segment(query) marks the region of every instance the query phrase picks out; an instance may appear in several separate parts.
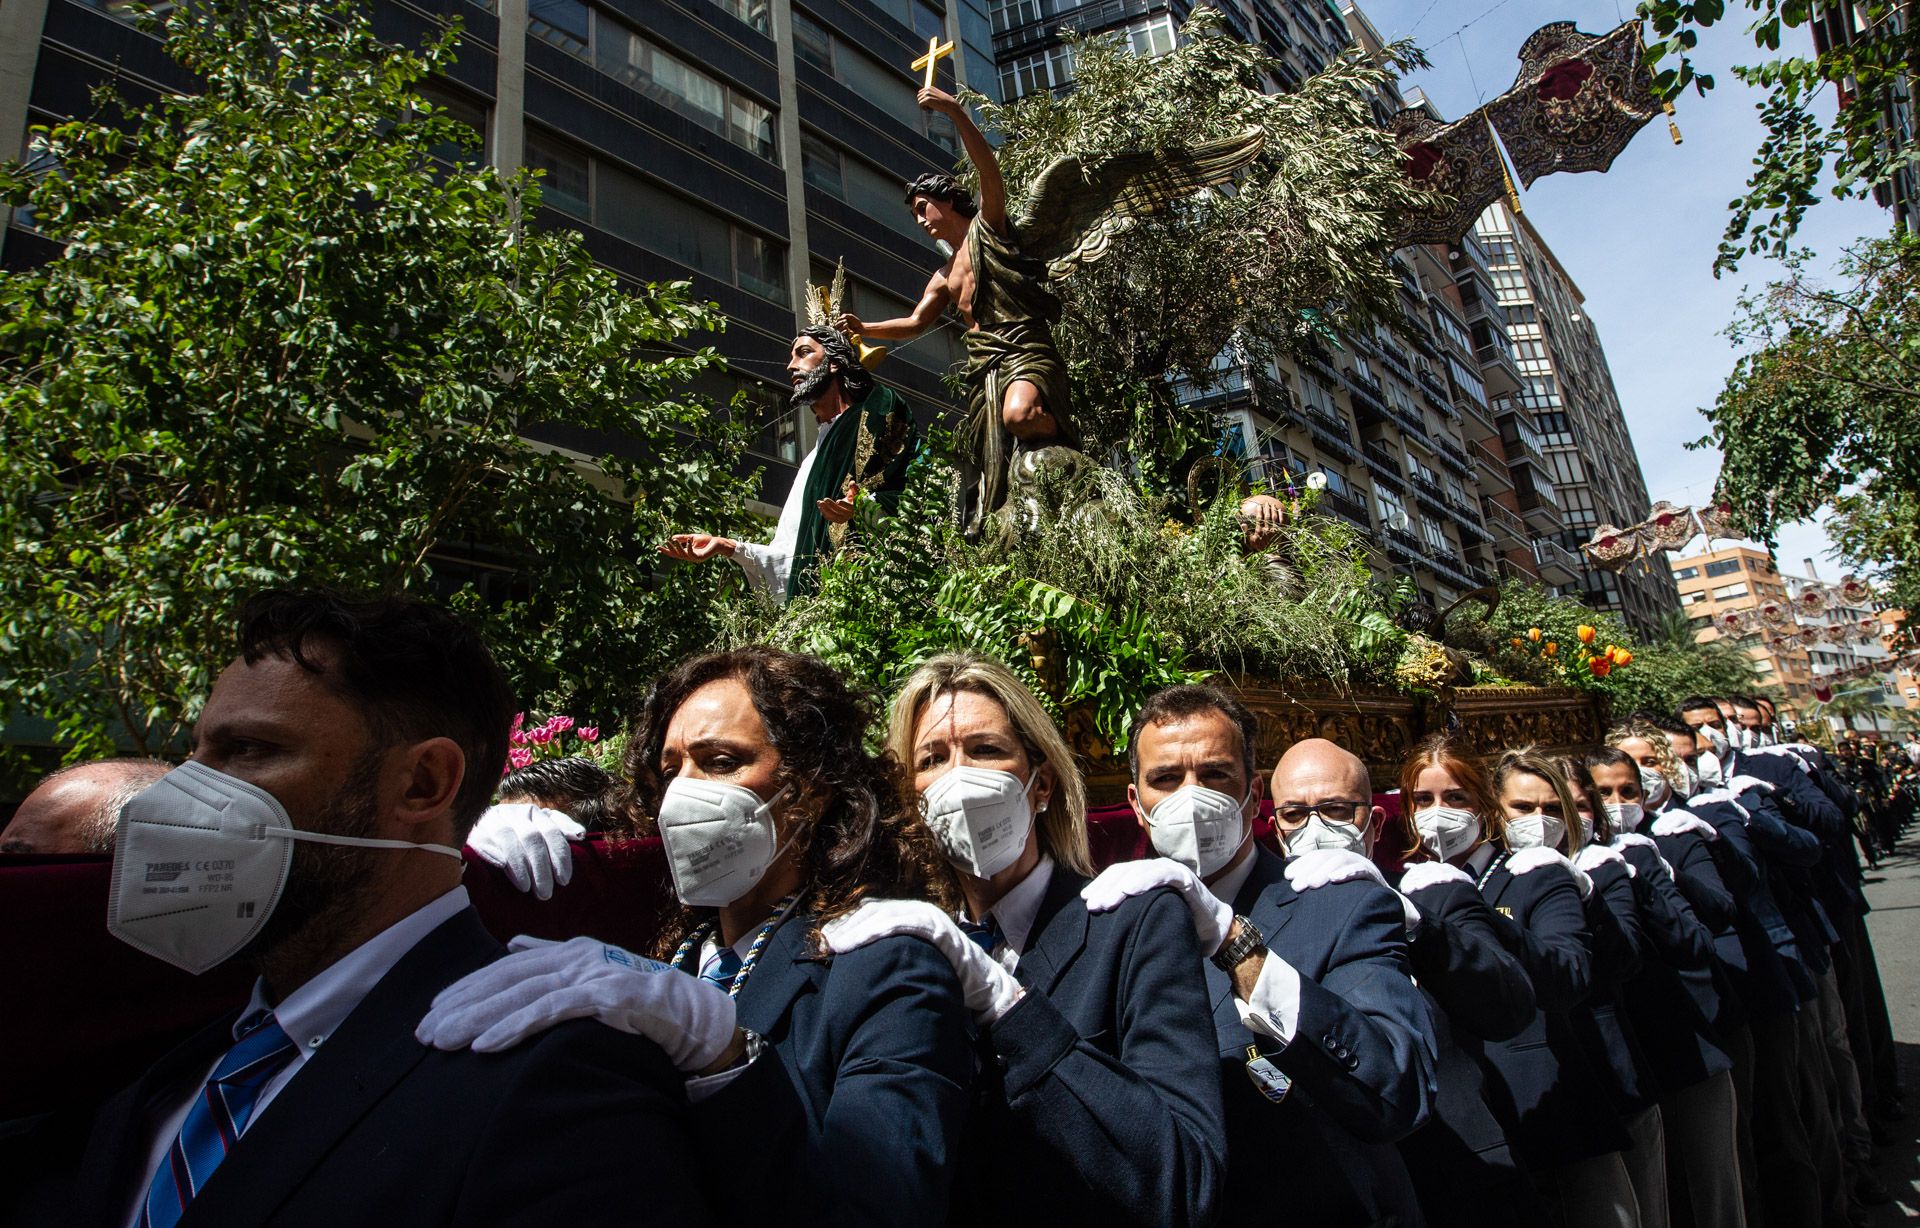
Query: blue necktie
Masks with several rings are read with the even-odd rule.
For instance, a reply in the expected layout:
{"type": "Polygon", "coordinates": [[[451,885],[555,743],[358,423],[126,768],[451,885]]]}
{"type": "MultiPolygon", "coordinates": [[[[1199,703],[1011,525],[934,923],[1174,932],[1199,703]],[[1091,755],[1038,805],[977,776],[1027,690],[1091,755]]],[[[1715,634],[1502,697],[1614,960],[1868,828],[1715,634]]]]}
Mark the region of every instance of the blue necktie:
{"type": "Polygon", "coordinates": [[[712,984],[724,991],[730,991],[733,980],[743,964],[743,958],[729,946],[721,946],[707,962],[700,973],[700,979],[712,984]]]}
{"type": "Polygon", "coordinates": [[[963,919],[958,923],[966,936],[990,956],[998,946],[1005,942],[1005,937],[996,920],[990,915],[984,923],[977,923],[963,919]]]}
{"type": "Polygon", "coordinates": [[[154,1175],[142,1209],[141,1228],[171,1228],[244,1131],[263,1087],[296,1056],[296,1047],[271,1013],[263,1013],[242,1035],[240,1040],[223,1056],[193,1104],[167,1154],[154,1175]]]}

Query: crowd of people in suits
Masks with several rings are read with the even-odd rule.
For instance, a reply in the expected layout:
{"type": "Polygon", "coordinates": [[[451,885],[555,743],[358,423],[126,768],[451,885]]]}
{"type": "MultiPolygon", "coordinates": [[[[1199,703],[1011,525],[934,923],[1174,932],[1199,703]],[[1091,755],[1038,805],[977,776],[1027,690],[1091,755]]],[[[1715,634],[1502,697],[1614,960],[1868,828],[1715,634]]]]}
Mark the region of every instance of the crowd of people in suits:
{"type": "Polygon", "coordinates": [[[1884,1000],[1867,931],[1855,821],[1898,795],[1810,745],[1784,742],[1764,700],[1705,696],[1628,719],[1572,754],[1422,741],[1387,784],[1345,747],[1311,738],[1262,763],[1256,719],[1228,689],[1179,685],[1150,697],[1128,731],[1129,801],[1148,855],[1096,866],[1082,770],[1043,700],[1001,663],[963,651],[926,660],[892,696],[870,696],[818,658],[754,646],[690,658],[652,684],[632,721],[618,793],[592,802],[662,843],[672,897],[653,949],[488,935],[461,881],[466,846],[544,895],[569,882],[579,824],[540,805],[568,782],[552,771],[495,805],[515,703],[485,643],[454,615],[419,600],[284,591],[253,598],[198,723],[193,757],[117,801],[108,929],[141,951],[197,974],[238,959],[258,970],[250,1001],[175,1049],[117,1097],[0,1126],[52,1159],[0,1198],[8,1222],[128,1226],[385,1223],[933,1223],[1839,1227],[1887,1196],[1872,1173],[1876,1140],[1903,1115],[1884,1000]]]}

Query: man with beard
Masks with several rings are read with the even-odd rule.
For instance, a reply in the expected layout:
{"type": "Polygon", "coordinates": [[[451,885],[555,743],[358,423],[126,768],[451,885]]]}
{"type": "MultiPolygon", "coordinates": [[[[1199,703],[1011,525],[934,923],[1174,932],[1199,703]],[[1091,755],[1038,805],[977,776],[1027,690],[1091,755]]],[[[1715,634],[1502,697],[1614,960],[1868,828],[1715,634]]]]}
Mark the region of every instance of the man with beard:
{"type": "Polygon", "coordinates": [[[817,588],[819,567],[840,542],[855,514],[855,502],[863,488],[873,494],[898,491],[913,454],[913,421],[908,407],[891,389],[877,385],[845,334],[824,323],[803,328],[792,343],[788,372],[793,389],[790,403],[797,409],[810,409],[820,429],[815,447],[801,460],[771,541],[764,545],[706,533],[675,534],[659,551],[670,558],[694,563],[725,555],[739,564],[751,582],[778,603],[817,588]]]}
{"type": "MultiPolygon", "coordinates": [[[[181,1045],[97,1113],[71,1185],[41,1205],[81,1224],[165,1228],[176,1224],[629,1222],[634,1188],[620,1166],[579,1163],[614,1138],[675,1173],[690,1171],[681,1072],[726,1068],[732,1020],[673,1050],[594,1023],[570,1022],[505,1055],[437,1051],[415,1040],[414,1027],[440,989],[505,954],[469,905],[459,848],[498,780],[514,705],[506,679],[475,632],[440,608],[398,597],[356,601],[318,592],[258,595],[241,611],[237,657],[219,677],[196,727],[194,756],[126,805],[120,818],[107,926],[129,945],[198,975],[230,958],[248,958],[259,973],[249,1003],[181,1045]]],[[[706,1222],[699,1184],[668,1181],[646,1191],[647,1209],[665,1222],[706,1222]]]]}

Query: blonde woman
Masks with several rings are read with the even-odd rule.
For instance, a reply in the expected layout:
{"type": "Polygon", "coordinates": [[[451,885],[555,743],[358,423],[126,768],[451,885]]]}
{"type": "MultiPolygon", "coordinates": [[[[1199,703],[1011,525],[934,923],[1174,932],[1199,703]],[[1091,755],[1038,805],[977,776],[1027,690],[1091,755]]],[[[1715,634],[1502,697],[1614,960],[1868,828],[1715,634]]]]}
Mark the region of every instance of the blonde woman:
{"type": "Polygon", "coordinates": [[[1080,893],[1092,871],[1085,831],[1085,790],[1071,754],[1045,709],[1008,669],[989,659],[961,652],[932,658],[912,674],[894,699],[887,748],[907,769],[931,830],[953,868],[966,906],[958,922],[925,903],[874,902],[823,932],[836,952],[886,934],[918,933],[950,955],[974,1007],[986,1063],[969,1127],[967,1152],[954,1185],[954,1222],[1005,1220],[1059,1224],[1206,1224],[1213,1219],[1225,1168],[1225,1127],[1212,1015],[1189,907],[1174,890],[1149,891],[1108,912],[1090,913],[1080,893]]]}

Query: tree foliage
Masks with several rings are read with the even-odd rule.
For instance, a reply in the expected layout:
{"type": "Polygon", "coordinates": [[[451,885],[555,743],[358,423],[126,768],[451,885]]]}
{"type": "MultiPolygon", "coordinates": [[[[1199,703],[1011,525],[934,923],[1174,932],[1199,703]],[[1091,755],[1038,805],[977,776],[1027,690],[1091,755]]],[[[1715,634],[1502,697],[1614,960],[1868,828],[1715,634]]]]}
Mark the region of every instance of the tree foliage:
{"type": "Polygon", "coordinates": [[[1270,52],[1226,34],[1217,13],[1201,8],[1182,29],[1180,46],[1158,57],[1131,55],[1121,37],[1098,36],[1073,40],[1075,88],[1059,96],[1038,90],[1004,106],[974,95],[986,128],[1003,139],[998,155],[1016,217],[1025,191],[1052,160],[1072,154],[1087,160],[1125,150],[1187,146],[1260,128],[1266,135],[1266,150],[1231,192],[1213,193],[1125,231],[1102,260],[1073,274],[1060,288],[1065,312],[1057,337],[1076,379],[1076,415],[1094,456],[1119,447],[1140,464],[1179,454],[1212,431],[1206,417],[1178,407],[1174,380],[1208,388],[1221,377],[1215,361],[1230,344],[1253,370],[1333,329],[1400,319],[1397,279],[1386,260],[1398,214],[1430,201],[1403,173],[1403,160],[1372,111],[1371,98],[1397,67],[1418,62],[1408,47],[1383,66],[1351,53],[1288,93],[1264,93],[1260,84],[1278,68],[1270,52]]]}
{"type": "MultiPolygon", "coordinates": [[[[1920,132],[1890,132],[1884,126],[1896,103],[1904,103],[1920,70],[1920,27],[1912,0],[1856,0],[1855,4],[1832,6],[1805,0],[1736,0],[1732,7],[1753,17],[1749,30],[1757,48],[1773,57],[1733,70],[1741,82],[1768,92],[1758,108],[1766,130],[1744,195],[1729,203],[1732,213],[1715,264],[1716,272],[1733,269],[1748,252],[1784,257],[1807,209],[1818,202],[1823,179],[1831,178],[1830,193],[1837,198],[1865,198],[1904,168],[1920,163],[1920,132]],[[1816,55],[1779,55],[1785,37],[1826,21],[1846,22],[1849,7],[1859,12],[1864,30],[1816,55]],[[1831,121],[1820,114],[1832,106],[1831,121]]],[[[1657,68],[1656,84],[1669,99],[1691,86],[1703,94],[1715,86],[1712,76],[1696,73],[1691,56],[1701,31],[1727,18],[1727,0],[1642,0],[1638,12],[1651,20],[1659,40],[1647,49],[1657,68]]]]}
{"type": "Polygon", "coordinates": [[[1731,504],[1745,529],[1760,536],[1831,506],[1828,532],[1849,564],[1884,580],[1896,605],[1920,603],[1920,381],[1920,238],[1898,235],[1862,242],[1837,267],[1845,285],[1828,287],[1806,275],[1803,255],[1790,260],[1788,276],[1743,299],[1740,316],[1727,332],[1735,343],[1757,347],[1741,358],[1708,415],[1712,433],[1694,446],[1714,445],[1723,455],[1717,496],[1731,504]]]}
{"type": "Polygon", "coordinates": [[[603,712],[682,648],[706,640],[705,591],[718,570],[654,571],[652,546],[676,523],[728,524],[742,515],[744,488],[728,471],[742,432],[680,389],[718,359],[710,350],[669,356],[668,342],[722,323],[681,284],[624,289],[589,257],[578,234],[530,225],[540,197],[534,176],[501,177],[469,156],[478,137],[418,96],[417,84],[452,63],[457,25],[413,51],[382,44],[351,0],[215,0],[175,9],[163,22],[167,51],[203,84],[203,92],[129,108],[102,93],[97,117],[36,130],[42,171],[6,168],[0,187],[63,252],[39,270],[0,274],[0,610],[0,712],[50,714],[75,757],[106,750],[116,731],[149,752],[172,743],[231,649],[230,606],[239,593],[282,583],[430,592],[479,618],[527,700],[603,712]],[[568,440],[568,450],[529,441],[527,433],[568,440]]]}

